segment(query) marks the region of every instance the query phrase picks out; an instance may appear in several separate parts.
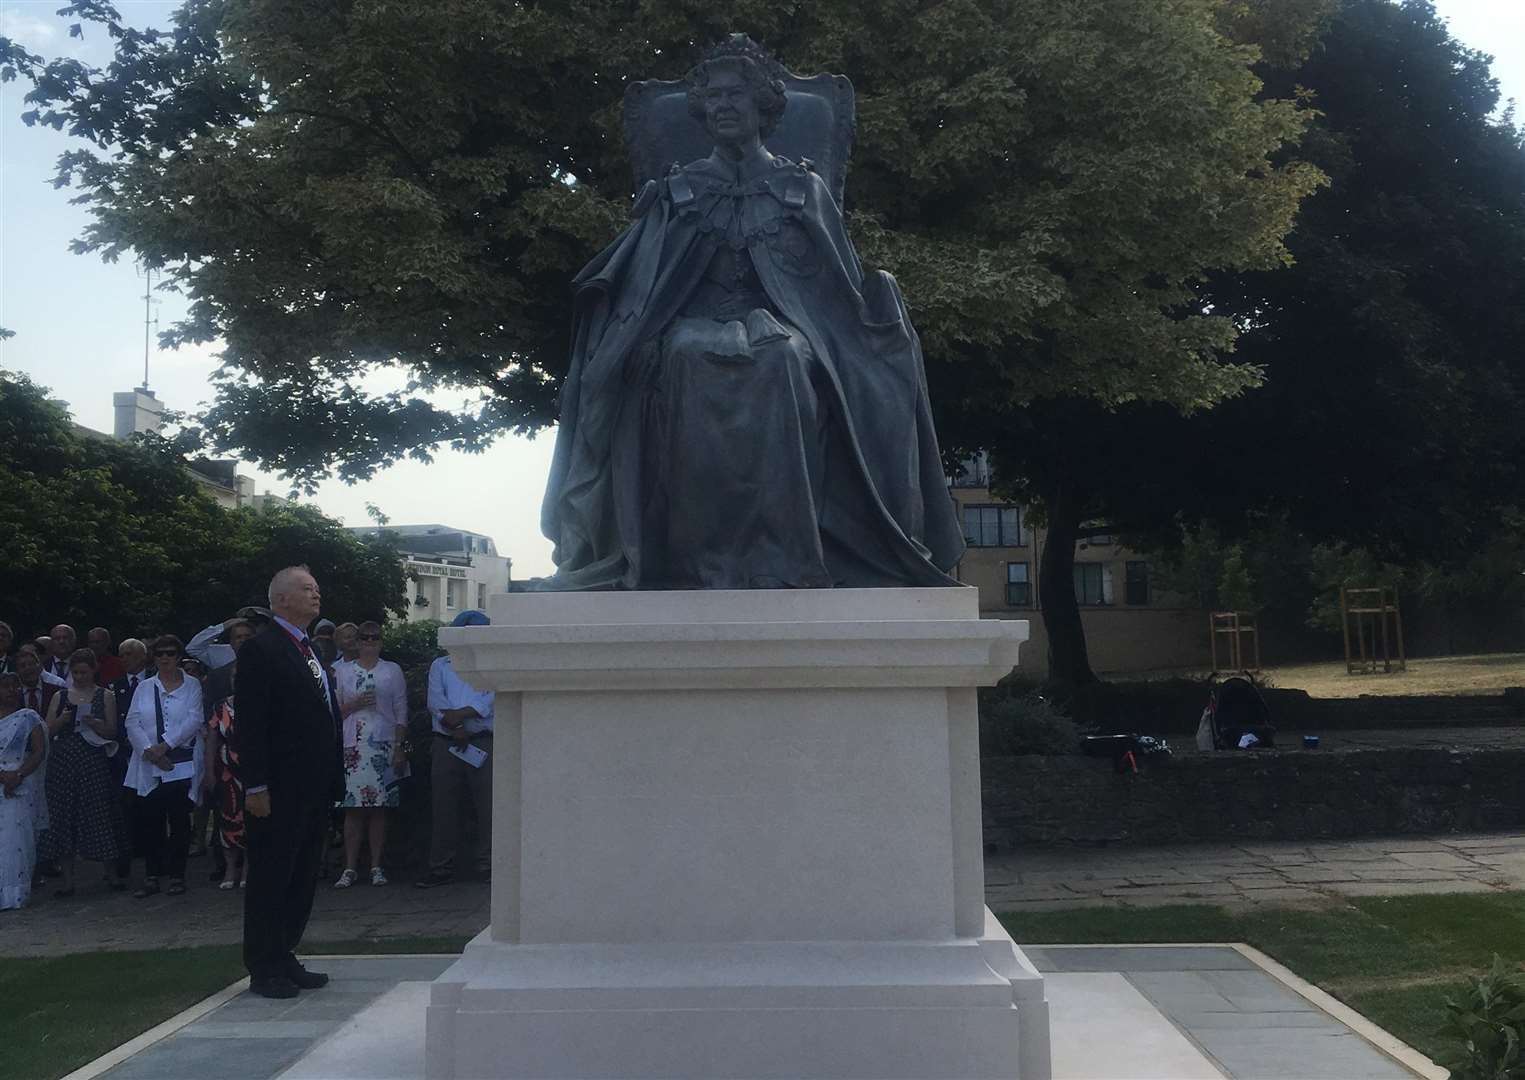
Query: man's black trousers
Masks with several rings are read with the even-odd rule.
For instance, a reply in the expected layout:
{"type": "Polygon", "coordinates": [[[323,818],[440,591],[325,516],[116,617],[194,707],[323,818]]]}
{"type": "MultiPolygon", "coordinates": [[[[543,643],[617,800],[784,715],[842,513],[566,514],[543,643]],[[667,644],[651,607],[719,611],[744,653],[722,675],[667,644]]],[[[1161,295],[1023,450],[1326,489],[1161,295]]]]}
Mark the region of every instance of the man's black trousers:
{"type": "Polygon", "coordinates": [[[296,964],[295,951],[305,929],[311,911],[319,873],[329,811],[328,804],[291,804],[289,794],[283,801],[279,793],[272,793],[272,813],[263,819],[246,812],[247,872],[248,881],[244,910],[244,963],[251,976],[258,979],[289,975],[296,964]]]}

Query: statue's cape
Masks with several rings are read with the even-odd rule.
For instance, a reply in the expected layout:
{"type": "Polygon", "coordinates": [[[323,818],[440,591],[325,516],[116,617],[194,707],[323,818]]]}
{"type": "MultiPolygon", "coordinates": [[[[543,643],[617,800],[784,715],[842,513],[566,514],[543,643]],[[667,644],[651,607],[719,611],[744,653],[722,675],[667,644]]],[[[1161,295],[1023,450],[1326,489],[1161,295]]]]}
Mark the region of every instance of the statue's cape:
{"type": "Polygon", "coordinates": [[[542,513],[542,531],[556,546],[557,575],[538,584],[551,589],[634,588],[641,586],[642,399],[652,350],[639,349],[671,322],[691,295],[721,237],[739,235],[730,218],[736,213],[761,284],[782,317],[803,333],[827,374],[828,423],[837,431],[820,524],[825,545],[853,555],[841,585],[946,586],[965,545],[937,450],[919,341],[894,278],[883,270],[864,275],[827,186],[808,166],[777,158],[769,175],[739,186],[708,159],[675,169],[663,182],[651,181],[635,203],[633,223],[577,276],[571,365],[562,389],[557,441],[542,513]]]}

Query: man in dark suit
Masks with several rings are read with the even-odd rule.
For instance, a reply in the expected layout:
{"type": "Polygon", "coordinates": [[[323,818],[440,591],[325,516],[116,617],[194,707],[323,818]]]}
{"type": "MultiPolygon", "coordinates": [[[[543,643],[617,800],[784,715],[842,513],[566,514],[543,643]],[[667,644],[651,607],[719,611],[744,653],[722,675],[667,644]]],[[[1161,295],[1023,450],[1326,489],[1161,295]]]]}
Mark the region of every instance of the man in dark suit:
{"type": "Polygon", "coordinates": [[[21,681],[22,707],[34,709],[40,716],[45,716],[53,696],[64,683],[56,678],[49,678],[40,652],[34,644],[23,645],[16,655],[15,669],[21,681]]]}
{"type": "Polygon", "coordinates": [[[254,994],[287,999],[303,989],[316,989],[328,983],[327,975],[306,970],[294,956],[313,904],[330,807],[344,793],[337,693],[313,650],[306,631],[321,610],[320,586],[305,567],[288,567],[274,575],[268,595],[275,619],[237,652],[235,735],[239,753],[238,771],[244,786],[249,867],[244,922],[244,958],[254,994]]]}

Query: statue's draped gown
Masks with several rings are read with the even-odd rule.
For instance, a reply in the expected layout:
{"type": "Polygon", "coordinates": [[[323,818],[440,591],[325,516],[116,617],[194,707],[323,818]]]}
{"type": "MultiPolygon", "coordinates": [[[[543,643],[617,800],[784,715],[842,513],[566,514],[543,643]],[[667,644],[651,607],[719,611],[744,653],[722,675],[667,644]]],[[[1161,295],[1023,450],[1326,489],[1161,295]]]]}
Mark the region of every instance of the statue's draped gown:
{"type": "Polygon", "coordinates": [[[932,430],[919,345],[894,280],[882,272],[864,276],[827,187],[808,167],[762,151],[736,165],[712,155],[648,185],[635,205],[636,221],[580,274],[572,367],[563,390],[561,423],[542,523],[556,546],[557,575],[535,584],[542,588],[746,588],[943,585],[964,548],[932,430]]]}

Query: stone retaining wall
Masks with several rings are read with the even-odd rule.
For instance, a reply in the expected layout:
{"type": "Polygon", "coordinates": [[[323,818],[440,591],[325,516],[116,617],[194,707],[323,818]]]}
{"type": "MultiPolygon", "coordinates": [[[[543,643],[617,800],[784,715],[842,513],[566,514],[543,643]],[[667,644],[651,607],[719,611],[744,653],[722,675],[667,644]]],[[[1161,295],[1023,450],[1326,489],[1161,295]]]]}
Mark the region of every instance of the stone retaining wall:
{"type": "Polygon", "coordinates": [[[1281,751],[1183,755],[1142,762],[1138,774],[1119,774],[1109,760],[1073,756],[989,757],[982,762],[985,841],[993,851],[1034,844],[1091,845],[1140,845],[1233,840],[1309,840],[1350,837],[1521,829],[1525,824],[1525,750],[1404,749],[1281,751]]]}

